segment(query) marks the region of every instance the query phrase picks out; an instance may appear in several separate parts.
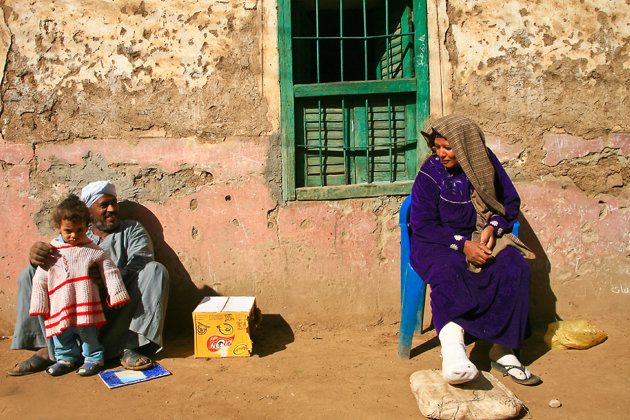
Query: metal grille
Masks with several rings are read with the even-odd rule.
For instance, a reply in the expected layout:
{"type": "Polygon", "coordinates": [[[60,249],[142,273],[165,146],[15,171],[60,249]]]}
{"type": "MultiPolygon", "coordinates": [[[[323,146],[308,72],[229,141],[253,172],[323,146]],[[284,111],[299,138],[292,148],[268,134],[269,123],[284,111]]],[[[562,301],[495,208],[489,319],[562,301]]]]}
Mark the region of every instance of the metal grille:
{"type": "Polygon", "coordinates": [[[300,184],[304,186],[326,186],[380,182],[392,182],[408,180],[410,175],[415,175],[415,155],[416,141],[413,137],[415,122],[412,95],[375,95],[373,96],[359,96],[347,99],[334,98],[325,100],[319,99],[307,101],[303,103],[297,125],[302,128],[297,144],[302,166],[299,172],[305,175],[300,184]],[[400,102],[393,102],[393,96],[400,102]]]}
{"type": "Polygon", "coordinates": [[[296,102],[295,122],[296,138],[296,187],[329,186],[412,180],[416,173],[416,105],[414,72],[412,8],[410,1],[396,0],[372,1],[361,0],[353,1],[295,0],[292,7],[293,74],[296,102]]]}
{"type": "Polygon", "coordinates": [[[294,67],[297,71],[294,83],[324,83],[340,81],[369,80],[378,80],[408,77],[413,77],[413,39],[414,35],[411,14],[411,5],[410,1],[392,0],[375,1],[357,0],[301,0],[294,2],[293,30],[294,62],[299,65],[294,67]],[[408,71],[404,74],[405,60],[408,71]]]}

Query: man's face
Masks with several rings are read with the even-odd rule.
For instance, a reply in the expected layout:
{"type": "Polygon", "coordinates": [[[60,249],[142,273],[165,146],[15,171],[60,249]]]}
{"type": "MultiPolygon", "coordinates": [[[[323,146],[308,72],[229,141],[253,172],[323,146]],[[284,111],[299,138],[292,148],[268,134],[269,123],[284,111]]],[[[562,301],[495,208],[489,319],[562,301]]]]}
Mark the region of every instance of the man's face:
{"type": "Polygon", "coordinates": [[[119,224],[119,207],[115,196],[105,194],[92,205],[89,210],[92,221],[96,228],[107,233],[113,233],[119,224]]]}

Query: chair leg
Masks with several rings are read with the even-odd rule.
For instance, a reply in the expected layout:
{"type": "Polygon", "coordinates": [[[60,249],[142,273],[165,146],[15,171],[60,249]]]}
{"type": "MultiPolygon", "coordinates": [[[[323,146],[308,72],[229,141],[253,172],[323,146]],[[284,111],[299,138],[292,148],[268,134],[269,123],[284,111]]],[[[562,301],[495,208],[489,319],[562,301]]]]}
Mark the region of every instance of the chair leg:
{"type": "Polygon", "coordinates": [[[399,344],[398,355],[402,358],[409,358],[413,337],[416,327],[421,297],[421,290],[426,290],[413,276],[409,275],[405,280],[405,286],[403,292],[399,338],[399,344]]]}
{"type": "Polygon", "coordinates": [[[423,331],[424,311],[426,299],[426,293],[427,285],[423,280],[419,279],[420,285],[419,287],[420,289],[419,293],[417,319],[415,328],[415,332],[420,333],[420,335],[423,331]]]}

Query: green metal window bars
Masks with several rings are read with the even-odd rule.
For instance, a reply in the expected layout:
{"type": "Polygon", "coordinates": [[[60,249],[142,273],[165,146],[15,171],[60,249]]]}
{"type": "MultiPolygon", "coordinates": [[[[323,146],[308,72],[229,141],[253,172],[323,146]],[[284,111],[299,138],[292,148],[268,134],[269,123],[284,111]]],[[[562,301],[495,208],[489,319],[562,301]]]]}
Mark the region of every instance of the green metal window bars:
{"type": "Polygon", "coordinates": [[[423,123],[428,115],[428,94],[426,56],[426,20],[424,2],[399,0],[370,1],[364,0],[280,0],[280,34],[281,84],[283,100],[283,154],[286,180],[285,192],[288,199],[324,199],[387,194],[405,194],[409,192],[417,169],[419,123],[423,123]]]}

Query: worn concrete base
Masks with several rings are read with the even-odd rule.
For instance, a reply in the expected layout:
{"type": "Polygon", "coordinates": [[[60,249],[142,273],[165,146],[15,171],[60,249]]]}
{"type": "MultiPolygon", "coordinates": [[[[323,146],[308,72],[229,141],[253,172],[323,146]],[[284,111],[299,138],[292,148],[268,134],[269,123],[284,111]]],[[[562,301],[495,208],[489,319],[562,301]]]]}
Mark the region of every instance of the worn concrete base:
{"type": "Polygon", "coordinates": [[[426,417],[433,419],[440,419],[467,420],[474,419],[495,420],[512,418],[518,415],[523,407],[522,402],[507,388],[489,373],[482,371],[476,380],[460,385],[454,386],[445,383],[440,370],[421,370],[413,373],[410,377],[410,383],[412,391],[418,403],[421,413],[426,417]]]}

